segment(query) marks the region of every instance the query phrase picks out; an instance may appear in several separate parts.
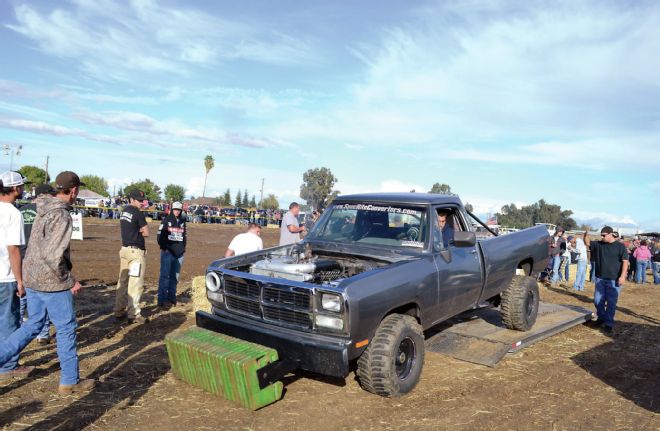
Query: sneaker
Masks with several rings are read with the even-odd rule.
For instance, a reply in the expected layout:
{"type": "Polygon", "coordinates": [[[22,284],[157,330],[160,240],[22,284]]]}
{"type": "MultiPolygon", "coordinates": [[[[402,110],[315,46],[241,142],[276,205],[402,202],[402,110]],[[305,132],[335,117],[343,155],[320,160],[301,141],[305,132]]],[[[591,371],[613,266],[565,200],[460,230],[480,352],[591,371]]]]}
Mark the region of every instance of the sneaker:
{"type": "Polygon", "coordinates": [[[129,324],[137,323],[138,324],[144,324],[149,322],[149,320],[143,316],[141,315],[137,315],[139,316],[132,317],[128,317],[127,321],[128,321],[129,324]]]}
{"type": "Polygon", "coordinates": [[[127,313],[125,312],[121,313],[117,312],[115,312],[114,311],[113,316],[116,321],[120,321],[127,318],[127,313]]]}
{"type": "Polygon", "coordinates": [[[597,328],[603,325],[604,321],[601,319],[597,319],[595,320],[591,320],[587,322],[586,321],[586,325],[592,328],[597,328]]]}
{"type": "Polygon", "coordinates": [[[47,345],[51,343],[51,339],[49,338],[37,338],[36,340],[37,344],[42,345],[47,345]]]}
{"type": "Polygon", "coordinates": [[[20,366],[16,368],[7,372],[0,373],[0,381],[7,381],[19,378],[24,378],[28,376],[35,368],[34,366],[20,366]]]}
{"type": "Polygon", "coordinates": [[[92,379],[82,379],[76,384],[68,385],[64,385],[60,384],[58,388],[58,393],[61,395],[68,395],[73,393],[77,393],[86,392],[94,388],[96,382],[92,379]]]}

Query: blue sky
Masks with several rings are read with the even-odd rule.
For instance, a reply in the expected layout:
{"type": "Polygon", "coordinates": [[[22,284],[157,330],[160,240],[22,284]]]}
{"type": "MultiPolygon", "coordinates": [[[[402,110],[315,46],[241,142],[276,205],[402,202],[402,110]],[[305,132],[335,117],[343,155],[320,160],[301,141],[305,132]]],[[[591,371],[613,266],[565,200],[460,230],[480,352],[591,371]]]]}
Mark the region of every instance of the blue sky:
{"type": "MultiPolygon", "coordinates": [[[[207,195],[220,195],[227,187],[257,195],[264,177],[266,193],[275,193],[283,207],[298,196],[304,170],[324,166],[333,170],[341,193],[377,191],[428,191],[434,182],[446,183],[481,214],[498,211],[504,203],[530,204],[542,198],[574,211],[576,220],[594,224],[635,225],[645,229],[660,229],[660,5],[652,1],[527,1],[397,2],[393,1],[329,2],[257,1],[245,2],[76,0],[44,2],[10,0],[0,3],[0,145],[24,146],[14,165],[42,165],[49,154],[51,175],[65,169],[106,177],[112,188],[147,177],[162,186],[181,183],[191,195],[200,196],[204,180],[203,157],[211,153],[217,162],[208,179],[207,195]]],[[[1,168],[8,168],[9,156],[2,156],[1,168]]]]}

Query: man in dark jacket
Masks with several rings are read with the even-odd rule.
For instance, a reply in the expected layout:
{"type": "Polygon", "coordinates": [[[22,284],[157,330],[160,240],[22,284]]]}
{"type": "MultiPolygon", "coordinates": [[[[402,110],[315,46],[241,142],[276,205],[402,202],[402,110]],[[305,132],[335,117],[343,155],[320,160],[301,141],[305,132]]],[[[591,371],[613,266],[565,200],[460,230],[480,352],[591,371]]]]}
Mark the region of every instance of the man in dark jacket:
{"type": "Polygon", "coordinates": [[[78,194],[79,188],[83,184],[75,173],[66,171],[59,174],[56,179],[57,194],[55,197],[45,194],[36,198],[37,216],[34,223],[24,265],[23,277],[28,303],[29,320],[0,344],[0,364],[22,350],[41,331],[47,312],[57,332],[57,351],[61,369],[60,382],[58,392],[62,395],[90,390],[94,385],[94,379],[80,379],[76,343],[76,317],[73,305],[73,295],[81,291],[81,285],[71,274],[70,241],[72,233],[71,206],[78,194]]]}
{"type": "Polygon", "coordinates": [[[550,245],[550,255],[552,259],[552,274],[551,283],[553,287],[556,287],[561,279],[560,272],[561,257],[566,249],[566,241],[564,237],[564,230],[561,226],[557,226],[554,234],[551,238],[550,245]]]}
{"type": "Polygon", "coordinates": [[[182,214],[182,205],[179,201],[172,204],[172,211],[163,220],[160,225],[157,239],[161,250],[161,261],[158,294],[158,307],[167,307],[171,305],[176,305],[176,289],[182,263],[183,263],[186,244],[186,219],[182,214]]]}

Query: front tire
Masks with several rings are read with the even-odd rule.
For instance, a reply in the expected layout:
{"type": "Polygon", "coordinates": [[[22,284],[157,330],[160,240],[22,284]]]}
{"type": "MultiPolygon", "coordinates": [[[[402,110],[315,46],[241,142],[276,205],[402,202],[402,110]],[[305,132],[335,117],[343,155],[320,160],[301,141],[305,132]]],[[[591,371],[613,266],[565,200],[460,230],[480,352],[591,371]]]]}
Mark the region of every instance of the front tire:
{"type": "Polygon", "coordinates": [[[536,281],[533,277],[525,276],[514,276],[510,283],[501,294],[501,314],[502,320],[507,328],[522,331],[526,331],[532,328],[536,321],[539,303],[539,296],[538,285],[536,281]]]}
{"type": "Polygon", "coordinates": [[[424,360],[424,343],[423,330],[414,317],[406,315],[392,314],[383,319],[376,331],[371,343],[358,359],[357,374],[362,388],[372,393],[386,397],[399,397],[411,391],[419,381],[424,360]]]}

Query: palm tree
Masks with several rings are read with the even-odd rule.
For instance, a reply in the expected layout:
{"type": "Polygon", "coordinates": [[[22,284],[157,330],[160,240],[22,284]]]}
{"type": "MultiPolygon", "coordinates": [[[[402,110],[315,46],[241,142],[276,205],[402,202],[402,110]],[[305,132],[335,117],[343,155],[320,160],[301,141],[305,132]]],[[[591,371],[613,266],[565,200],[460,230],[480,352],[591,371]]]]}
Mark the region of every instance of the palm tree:
{"type": "Polygon", "coordinates": [[[214,159],[211,155],[207,155],[204,159],[204,164],[206,172],[205,179],[204,187],[202,197],[205,197],[205,193],[208,174],[213,167],[214,167],[214,159]]]}

